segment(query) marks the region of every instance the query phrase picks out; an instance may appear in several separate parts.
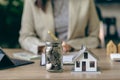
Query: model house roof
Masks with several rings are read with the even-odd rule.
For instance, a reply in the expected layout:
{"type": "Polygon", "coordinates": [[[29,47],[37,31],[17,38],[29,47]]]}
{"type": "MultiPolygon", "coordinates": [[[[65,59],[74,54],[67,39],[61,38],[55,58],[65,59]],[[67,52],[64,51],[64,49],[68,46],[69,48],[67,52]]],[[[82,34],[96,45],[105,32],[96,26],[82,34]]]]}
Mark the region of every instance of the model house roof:
{"type": "Polygon", "coordinates": [[[116,47],[115,43],[111,40],[110,40],[107,45],[107,47],[114,46],[116,47]]]}
{"type": "Polygon", "coordinates": [[[87,53],[92,55],[94,58],[98,60],[98,57],[92,52],[87,48],[85,47],[87,46],[82,46],[78,54],[76,54],[73,58],[73,62],[75,62],[75,61],[80,59],[84,53],[84,52],[88,52],[87,53]]]}

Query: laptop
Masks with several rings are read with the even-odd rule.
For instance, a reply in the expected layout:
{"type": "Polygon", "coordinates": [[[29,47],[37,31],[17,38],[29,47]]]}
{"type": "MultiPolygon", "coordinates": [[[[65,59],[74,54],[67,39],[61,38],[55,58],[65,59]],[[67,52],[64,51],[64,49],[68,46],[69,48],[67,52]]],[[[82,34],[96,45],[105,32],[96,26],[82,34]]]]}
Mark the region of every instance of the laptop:
{"type": "Polygon", "coordinates": [[[0,70],[5,69],[11,68],[24,65],[35,63],[32,61],[23,60],[11,58],[0,48],[0,70]]]}

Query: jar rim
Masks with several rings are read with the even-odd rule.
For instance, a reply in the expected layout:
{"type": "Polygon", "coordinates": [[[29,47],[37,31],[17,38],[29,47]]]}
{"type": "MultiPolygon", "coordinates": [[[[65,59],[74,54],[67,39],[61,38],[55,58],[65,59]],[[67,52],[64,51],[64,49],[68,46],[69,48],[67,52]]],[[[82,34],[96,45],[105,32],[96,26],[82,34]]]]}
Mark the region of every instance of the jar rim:
{"type": "Polygon", "coordinates": [[[46,45],[49,46],[56,46],[62,43],[60,42],[54,41],[56,42],[46,42],[46,45]]]}

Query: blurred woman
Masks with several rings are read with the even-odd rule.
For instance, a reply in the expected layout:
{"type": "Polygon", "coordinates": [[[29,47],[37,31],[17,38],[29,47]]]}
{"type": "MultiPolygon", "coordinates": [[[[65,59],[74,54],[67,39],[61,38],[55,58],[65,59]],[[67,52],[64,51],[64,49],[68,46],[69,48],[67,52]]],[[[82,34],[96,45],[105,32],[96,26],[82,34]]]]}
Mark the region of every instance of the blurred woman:
{"type": "Polygon", "coordinates": [[[81,48],[81,45],[85,45],[89,48],[97,48],[99,45],[99,40],[98,36],[99,30],[99,22],[95,7],[94,0],[25,0],[24,11],[23,10],[22,22],[22,26],[20,32],[20,36],[19,41],[21,45],[21,47],[36,54],[38,54],[38,52],[42,52],[45,46],[45,41],[53,41],[53,40],[48,33],[48,29],[49,30],[57,37],[64,42],[62,44],[63,48],[64,53],[65,52],[67,52],[78,49],[77,50],[81,48]]]}

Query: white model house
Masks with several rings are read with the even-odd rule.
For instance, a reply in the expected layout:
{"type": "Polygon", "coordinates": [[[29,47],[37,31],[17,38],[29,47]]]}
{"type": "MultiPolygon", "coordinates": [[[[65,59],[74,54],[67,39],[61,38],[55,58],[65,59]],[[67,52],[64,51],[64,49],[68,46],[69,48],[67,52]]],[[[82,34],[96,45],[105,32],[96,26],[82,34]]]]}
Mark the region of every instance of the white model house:
{"type": "Polygon", "coordinates": [[[76,56],[75,55],[73,59],[74,65],[74,71],[79,71],[83,72],[87,71],[88,72],[97,71],[97,62],[98,58],[89,50],[84,46],[82,46],[81,50],[79,52],[76,56]]]}

